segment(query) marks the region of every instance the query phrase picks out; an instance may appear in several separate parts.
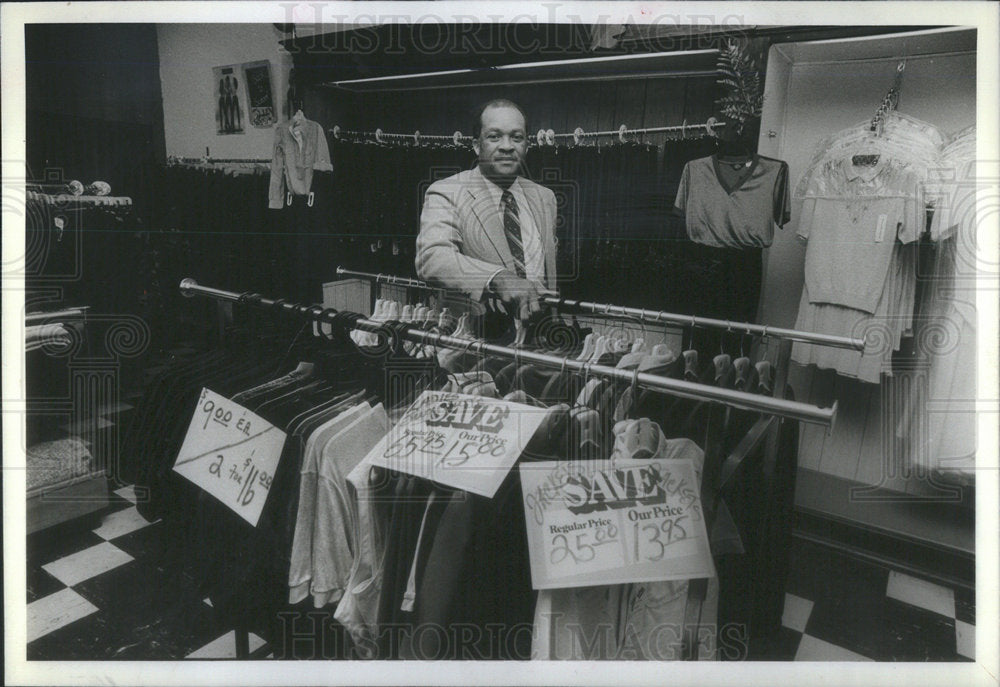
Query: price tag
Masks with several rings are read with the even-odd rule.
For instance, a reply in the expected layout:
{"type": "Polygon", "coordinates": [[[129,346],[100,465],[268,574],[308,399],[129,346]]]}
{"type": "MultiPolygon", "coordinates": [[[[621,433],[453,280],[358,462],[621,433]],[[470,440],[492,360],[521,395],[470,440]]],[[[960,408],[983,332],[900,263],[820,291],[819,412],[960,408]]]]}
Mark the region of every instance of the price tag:
{"type": "Polygon", "coordinates": [[[541,589],[711,577],[715,575],[693,463],[689,460],[618,460],[613,465],[571,461],[524,463],[520,466],[533,587],[541,589]]]}
{"type": "Polygon", "coordinates": [[[254,413],[204,387],[174,466],[173,470],[216,498],[255,527],[268,495],[285,440],[285,433],[254,413]]]}
{"type": "Polygon", "coordinates": [[[364,462],[432,480],[442,484],[492,498],[545,416],[547,409],[484,397],[439,391],[426,391],[414,403],[395,426],[366,457],[364,462]]]}
{"type": "Polygon", "coordinates": [[[885,238],[887,223],[887,214],[880,214],[878,218],[875,234],[875,243],[881,243],[885,238]]]}

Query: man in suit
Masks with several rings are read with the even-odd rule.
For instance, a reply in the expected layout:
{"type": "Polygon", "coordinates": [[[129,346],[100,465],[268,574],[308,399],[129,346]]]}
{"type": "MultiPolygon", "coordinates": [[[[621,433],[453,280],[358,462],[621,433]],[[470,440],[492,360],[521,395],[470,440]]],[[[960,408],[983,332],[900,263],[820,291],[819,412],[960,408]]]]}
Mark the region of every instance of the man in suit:
{"type": "Polygon", "coordinates": [[[555,263],[556,200],[553,192],[521,176],[527,150],[526,117],[516,104],[508,100],[493,100],[482,106],[475,124],[473,146],[478,158],[477,167],[433,183],[426,192],[416,246],[416,270],[420,277],[436,285],[462,293],[478,304],[491,295],[501,301],[510,313],[523,320],[540,311],[539,289],[553,288],[556,282],[555,263]]]}

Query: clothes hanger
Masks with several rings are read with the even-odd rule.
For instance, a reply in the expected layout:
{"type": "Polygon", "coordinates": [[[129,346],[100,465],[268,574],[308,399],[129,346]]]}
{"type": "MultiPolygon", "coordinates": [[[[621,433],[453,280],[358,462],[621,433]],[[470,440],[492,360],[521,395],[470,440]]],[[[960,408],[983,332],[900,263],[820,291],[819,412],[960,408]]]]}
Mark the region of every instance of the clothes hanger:
{"type": "Polygon", "coordinates": [[[595,333],[593,332],[587,334],[584,340],[583,349],[576,359],[578,361],[588,360],[593,352],[595,341],[595,333]]]}
{"type": "Polygon", "coordinates": [[[661,343],[654,345],[650,353],[651,356],[658,357],[665,356],[670,354],[670,350],[669,346],[665,343],[661,343]]]}
{"type": "Polygon", "coordinates": [[[623,337],[619,336],[617,337],[609,337],[609,352],[616,354],[628,352],[632,343],[623,337]]]}
{"type": "Polygon", "coordinates": [[[594,351],[588,361],[592,364],[597,363],[601,357],[610,351],[610,340],[607,336],[603,335],[596,340],[594,351]]]}
{"type": "Polygon", "coordinates": [[[469,337],[471,333],[468,329],[468,313],[463,313],[460,317],[455,331],[453,335],[457,337],[464,338],[469,337]]]}
{"type": "Polygon", "coordinates": [[[438,319],[438,326],[441,331],[446,333],[452,330],[455,323],[454,319],[451,315],[447,307],[443,307],[440,312],[438,319]]]}
{"type": "Polygon", "coordinates": [[[645,341],[648,335],[645,322],[645,312],[643,311],[641,315],[637,320],[640,327],[641,331],[632,344],[628,353],[639,353],[645,351],[645,341]]]}
{"type": "Polygon", "coordinates": [[[400,321],[402,316],[402,308],[401,304],[394,300],[389,303],[386,310],[385,317],[385,321],[400,321]]]}

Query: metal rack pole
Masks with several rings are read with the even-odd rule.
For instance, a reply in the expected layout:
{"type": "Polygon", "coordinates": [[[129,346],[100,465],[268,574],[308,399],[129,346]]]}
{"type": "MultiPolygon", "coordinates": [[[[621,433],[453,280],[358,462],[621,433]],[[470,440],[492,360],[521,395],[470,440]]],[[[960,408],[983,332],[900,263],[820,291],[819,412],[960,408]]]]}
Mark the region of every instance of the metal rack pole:
{"type": "MultiPolygon", "coordinates": [[[[675,396],[697,400],[720,402],[732,407],[784,417],[832,428],[837,412],[836,402],[831,408],[823,408],[803,403],[700,384],[541,353],[491,344],[482,341],[429,332],[416,327],[408,327],[401,333],[407,340],[422,344],[497,356],[520,362],[534,363],[548,367],[584,373],[660,391],[675,396]]],[[[269,299],[255,295],[251,302],[261,307],[274,308],[319,322],[331,322],[335,311],[317,305],[307,306],[269,299]]],[[[184,279],[180,284],[180,291],[186,296],[202,295],[221,300],[236,302],[247,300],[243,294],[198,285],[193,279],[184,279]]],[[[355,329],[375,333],[382,333],[386,331],[383,323],[362,318],[352,325],[355,329]]]]}
{"type": "MultiPolygon", "coordinates": [[[[576,139],[606,136],[622,136],[664,133],[680,133],[685,136],[689,132],[700,132],[708,136],[718,129],[726,127],[726,122],[718,122],[711,118],[707,122],[631,129],[624,126],[614,130],[586,131],[579,129],[573,132],[564,132],[549,134],[553,138],[571,138],[576,139]]],[[[411,133],[386,132],[379,129],[367,131],[343,130],[338,125],[328,130],[336,138],[343,136],[370,137],[380,140],[388,139],[415,142],[425,141],[470,142],[473,137],[457,133],[450,135],[436,135],[422,134],[418,131],[411,133]]]]}
{"type": "MultiPolygon", "coordinates": [[[[637,319],[649,323],[669,324],[726,330],[731,332],[749,334],[860,351],[865,349],[865,339],[807,332],[792,329],[679,314],[561,298],[555,295],[544,295],[541,300],[544,304],[558,309],[568,307],[575,310],[602,316],[637,319]]],[[[437,291],[441,290],[422,281],[390,275],[361,272],[338,267],[337,275],[371,279],[379,282],[437,291]]]]}

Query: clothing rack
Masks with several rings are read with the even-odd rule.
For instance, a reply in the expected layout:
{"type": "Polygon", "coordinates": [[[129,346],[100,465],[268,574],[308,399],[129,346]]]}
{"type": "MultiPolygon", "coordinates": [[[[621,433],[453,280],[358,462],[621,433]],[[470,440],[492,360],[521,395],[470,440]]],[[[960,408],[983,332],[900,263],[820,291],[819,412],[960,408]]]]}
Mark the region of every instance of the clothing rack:
{"type": "Polygon", "coordinates": [[[167,160],[167,165],[192,165],[215,164],[270,164],[272,160],[268,158],[212,158],[207,156],[202,158],[170,156],[167,160]]]}
{"type": "Polygon", "coordinates": [[[60,321],[79,319],[86,321],[87,313],[91,306],[79,306],[48,312],[42,311],[26,313],[24,317],[26,325],[36,325],[54,321],[60,321]]]}
{"type": "Polygon", "coordinates": [[[75,195],[68,193],[49,194],[28,190],[25,198],[30,201],[36,201],[48,205],[55,205],[64,206],[68,205],[115,208],[131,208],[133,204],[132,198],[125,196],[119,196],[75,195]]]}
{"type": "MultiPolygon", "coordinates": [[[[721,403],[732,407],[815,424],[829,428],[833,426],[837,410],[836,402],[831,408],[822,408],[804,403],[743,392],[633,371],[553,355],[492,344],[479,340],[462,338],[408,326],[401,330],[401,336],[411,342],[427,345],[496,356],[514,361],[538,364],[547,367],[580,372],[588,376],[602,377],[684,398],[721,403]]],[[[236,302],[294,314],[317,323],[332,323],[337,311],[317,305],[303,305],[265,298],[257,294],[239,293],[198,285],[194,279],[186,278],[180,284],[180,291],[187,296],[202,295],[218,300],[236,302]]],[[[354,329],[375,333],[386,333],[385,324],[360,317],[353,325],[354,329]]]]}
{"type": "MultiPolygon", "coordinates": [[[[715,131],[726,126],[726,122],[718,122],[711,116],[704,124],[688,124],[685,120],[681,125],[630,129],[623,124],[615,130],[586,132],[580,127],[569,133],[556,133],[552,130],[539,129],[530,145],[554,145],[556,139],[572,138],[575,145],[579,145],[585,138],[594,138],[604,136],[617,136],[620,142],[626,142],[628,136],[662,133],[679,133],[682,138],[688,138],[689,132],[694,137],[715,136],[715,131]]],[[[343,130],[337,125],[329,130],[336,140],[346,136],[362,139],[372,139],[379,143],[394,142],[420,144],[426,142],[445,142],[456,146],[471,145],[474,137],[464,135],[460,130],[451,135],[431,135],[423,134],[418,130],[411,134],[384,132],[380,127],[373,131],[359,131],[343,130]]]]}
{"type": "MultiPolygon", "coordinates": [[[[748,455],[763,443],[764,453],[760,499],[766,506],[754,525],[765,543],[755,555],[755,566],[762,570],[763,592],[754,602],[752,616],[763,634],[772,634],[780,625],[783,591],[767,580],[780,580],[780,543],[777,549],[765,542],[780,541],[781,533],[787,533],[790,523],[783,507],[791,497],[796,463],[793,456],[779,456],[778,433],[785,419],[804,421],[832,428],[838,406],[822,408],[777,397],[762,396],[589,363],[552,355],[520,350],[398,325],[387,331],[383,324],[356,315],[349,326],[364,331],[393,335],[417,343],[490,355],[608,378],[686,398],[714,402],[708,409],[704,466],[702,478],[702,498],[706,522],[712,522],[724,488],[747,463],[748,455]],[[726,406],[761,412],[761,416],[728,456],[723,453],[721,432],[728,410],[726,406]]],[[[198,285],[193,279],[184,279],[180,284],[181,293],[189,298],[198,295],[294,315],[315,323],[332,323],[338,311],[316,305],[308,306],[264,298],[261,294],[232,292],[198,285]]],[[[684,660],[697,660],[700,643],[701,608],[707,597],[708,579],[690,580],[681,655],[684,660]]],[[[775,395],[784,394],[787,365],[777,371],[775,395]]],[[[246,657],[247,651],[245,629],[241,628],[237,635],[237,656],[246,657]]],[[[790,341],[783,341],[781,345],[786,354],[790,349],[790,341]]]]}
{"type": "MultiPolygon", "coordinates": [[[[727,457],[718,433],[706,435],[703,498],[710,518],[722,494],[746,465],[746,458],[763,443],[764,457],[760,468],[763,481],[761,485],[763,502],[769,505],[764,509],[757,527],[766,542],[776,542],[784,539],[789,527],[787,501],[792,497],[798,461],[779,455],[780,417],[773,415],[765,415],[759,418],[734,450],[727,457]]],[[[864,340],[830,336],[743,323],[736,323],[661,312],[657,313],[603,304],[564,300],[555,295],[542,296],[543,302],[558,309],[568,305],[605,317],[639,319],[646,322],[662,322],[744,332],[778,338],[773,395],[776,400],[788,402],[785,398],[791,358],[792,342],[796,340],[853,349],[864,349],[864,340]]],[[[765,588],[765,593],[753,602],[753,613],[766,632],[775,632],[780,627],[782,591],[765,588]]],[[[337,274],[368,279],[374,282],[441,292],[422,281],[390,275],[359,272],[338,267],[337,274]]],[[[774,558],[769,544],[762,546],[757,564],[762,569],[770,570],[776,579],[780,578],[780,560],[774,558]]],[[[709,427],[725,426],[725,409],[716,407],[709,412],[709,427]]],[[[685,633],[685,658],[689,660],[695,657],[692,653],[697,643],[688,628],[685,633]]],[[[706,592],[702,581],[692,588],[695,596],[703,599],[706,592]]]]}
{"type": "MultiPolygon", "coordinates": [[[[865,349],[865,339],[822,334],[756,324],[730,321],[606,304],[565,299],[555,295],[542,295],[542,303],[560,310],[567,308],[600,316],[634,319],[651,324],[670,324],[722,330],[730,332],[767,337],[861,351],[865,349]]],[[[338,266],[336,271],[338,275],[371,280],[375,282],[431,291],[443,290],[422,281],[385,274],[375,274],[351,270],[338,266]]]]}
{"type": "Polygon", "coordinates": [[[383,132],[380,127],[373,131],[360,131],[344,130],[336,125],[327,131],[333,135],[336,140],[346,136],[361,139],[372,139],[380,143],[394,141],[412,143],[416,145],[427,142],[437,142],[450,143],[454,145],[470,145],[473,140],[471,136],[464,136],[459,130],[450,135],[433,135],[423,134],[418,130],[411,134],[383,132]]]}

